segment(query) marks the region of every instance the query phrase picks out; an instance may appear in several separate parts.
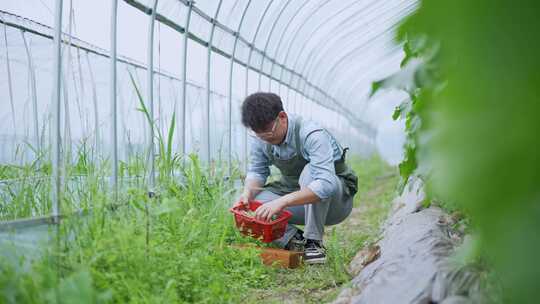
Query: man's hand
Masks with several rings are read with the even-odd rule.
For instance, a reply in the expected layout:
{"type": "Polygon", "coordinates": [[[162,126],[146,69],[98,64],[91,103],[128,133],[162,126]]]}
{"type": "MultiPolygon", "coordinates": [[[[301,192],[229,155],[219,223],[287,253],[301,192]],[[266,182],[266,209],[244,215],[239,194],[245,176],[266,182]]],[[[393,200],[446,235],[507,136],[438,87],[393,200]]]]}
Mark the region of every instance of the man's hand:
{"type": "Polygon", "coordinates": [[[245,184],[244,189],[238,200],[239,203],[236,205],[242,204],[245,206],[257,196],[257,194],[261,192],[262,188],[261,182],[255,179],[251,179],[247,178],[245,181],[245,184]]]}
{"type": "Polygon", "coordinates": [[[241,204],[245,206],[248,205],[249,201],[250,201],[253,199],[251,193],[252,192],[247,189],[246,188],[240,196],[238,200],[239,204],[241,204]]]}
{"type": "Polygon", "coordinates": [[[272,216],[278,213],[283,210],[286,206],[286,202],[283,199],[279,198],[277,199],[272,201],[264,204],[259,207],[255,210],[255,217],[256,219],[265,221],[269,222],[272,218],[272,216]]]}

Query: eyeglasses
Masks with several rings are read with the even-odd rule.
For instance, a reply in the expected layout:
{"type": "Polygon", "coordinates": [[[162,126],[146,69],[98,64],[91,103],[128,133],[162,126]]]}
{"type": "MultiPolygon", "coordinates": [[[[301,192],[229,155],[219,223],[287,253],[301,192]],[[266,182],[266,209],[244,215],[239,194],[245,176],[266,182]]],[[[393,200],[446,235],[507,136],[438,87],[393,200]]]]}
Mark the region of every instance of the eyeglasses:
{"type": "Polygon", "coordinates": [[[250,129],[249,128],[248,132],[251,136],[258,137],[262,139],[269,138],[273,137],[279,121],[279,115],[274,121],[273,127],[272,127],[271,131],[263,132],[258,133],[250,129]]]}

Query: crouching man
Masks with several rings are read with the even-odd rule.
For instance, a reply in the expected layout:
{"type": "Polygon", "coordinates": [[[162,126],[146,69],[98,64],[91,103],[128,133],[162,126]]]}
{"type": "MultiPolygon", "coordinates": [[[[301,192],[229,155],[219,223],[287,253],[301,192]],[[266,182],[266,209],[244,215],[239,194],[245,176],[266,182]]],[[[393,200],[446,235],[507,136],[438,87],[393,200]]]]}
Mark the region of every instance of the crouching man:
{"type": "Polygon", "coordinates": [[[242,122],[251,135],[249,168],[246,177],[244,191],[240,198],[241,202],[246,203],[254,199],[265,203],[256,210],[255,218],[268,221],[275,214],[287,208],[293,215],[283,237],[275,241],[279,246],[288,250],[304,250],[304,263],[311,264],[326,263],[326,250],[323,246],[324,226],[339,224],[351,213],[354,196],[358,189],[356,173],[345,163],[346,151],[328,131],[315,122],[285,112],[280,97],[271,93],[255,93],[245,98],[241,110],[242,122]],[[281,174],[279,180],[267,183],[271,165],[277,166],[281,174]],[[305,225],[303,231],[293,225],[305,225]]]}

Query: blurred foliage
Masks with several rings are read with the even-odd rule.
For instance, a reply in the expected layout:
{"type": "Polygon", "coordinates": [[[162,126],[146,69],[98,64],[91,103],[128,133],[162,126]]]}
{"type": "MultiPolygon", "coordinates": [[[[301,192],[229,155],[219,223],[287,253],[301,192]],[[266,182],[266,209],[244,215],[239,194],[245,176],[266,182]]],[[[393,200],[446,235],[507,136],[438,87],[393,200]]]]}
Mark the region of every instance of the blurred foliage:
{"type": "Polygon", "coordinates": [[[401,194],[407,184],[411,184],[417,179],[424,181],[428,178],[431,172],[431,167],[427,161],[418,162],[418,158],[422,151],[418,148],[426,141],[428,132],[424,126],[423,122],[427,107],[426,99],[439,93],[444,87],[446,83],[440,73],[438,65],[439,44],[429,41],[425,35],[416,35],[412,37],[405,37],[403,47],[405,56],[401,63],[402,70],[388,77],[372,84],[371,97],[381,89],[386,88],[400,89],[407,92],[409,97],[401,102],[396,108],[392,116],[393,120],[404,119],[405,123],[406,139],[404,145],[404,159],[399,166],[401,180],[398,187],[401,194]]]}
{"type": "MultiPolygon", "coordinates": [[[[504,1],[459,1],[421,1],[419,9],[400,27],[398,39],[407,45],[408,37],[431,40],[430,46],[437,44],[436,64],[438,71],[444,78],[439,91],[430,89],[411,95],[412,112],[420,117],[420,125],[417,129],[407,108],[398,109],[396,116],[405,114],[408,124],[407,158],[402,165],[402,175],[428,172],[427,191],[467,213],[478,236],[480,249],[500,276],[504,289],[504,301],[514,303],[536,303],[540,297],[540,291],[537,287],[540,276],[538,261],[540,254],[540,239],[537,234],[540,229],[540,120],[538,116],[540,112],[540,43],[538,39],[540,3],[533,1],[508,2],[504,1]],[[411,138],[410,130],[416,131],[411,138]]],[[[431,60],[418,53],[414,56],[422,58],[424,64],[431,60]]],[[[415,61],[410,59],[403,71],[415,61]]],[[[382,83],[377,83],[374,88],[382,87],[382,83]]],[[[414,50],[406,54],[414,54],[414,50]]]]}
{"type": "Polygon", "coordinates": [[[94,303],[105,303],[110,302],[111,296],[110,291],[98,292],[93,286],[93,281],[87,269],[76,269],[69,275],[63,278],[59,278],[54,267],[51,267],[56,257],[48,252],[39,260],[33,261],[20,255],[14,247],[7,246],[3,246],[0,258],[0,303],[85,303],[89,304],[94,303]]]}

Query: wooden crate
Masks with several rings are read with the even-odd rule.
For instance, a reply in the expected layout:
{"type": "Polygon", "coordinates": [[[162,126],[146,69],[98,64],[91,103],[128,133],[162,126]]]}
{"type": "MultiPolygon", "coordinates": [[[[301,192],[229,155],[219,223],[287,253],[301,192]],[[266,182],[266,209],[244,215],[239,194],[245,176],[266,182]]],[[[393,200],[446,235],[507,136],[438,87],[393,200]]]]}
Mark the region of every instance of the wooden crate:
{"type": "Polygon", "coordinates": [[[279,267],[284,268],[296,268],[302,264],[303,256],[303,252],[290,251],[282,249],[272,248],[267,248],[258,246],[241,244],[243,245],[231,245],[234,247],[239,249],[248,248],[255,248],[260,251],[260,255],[262,262],[266,265],[270,265],[279,267]]]}

